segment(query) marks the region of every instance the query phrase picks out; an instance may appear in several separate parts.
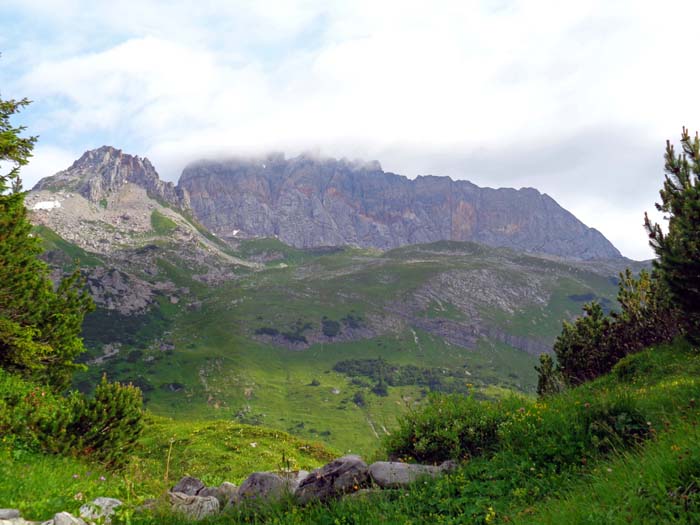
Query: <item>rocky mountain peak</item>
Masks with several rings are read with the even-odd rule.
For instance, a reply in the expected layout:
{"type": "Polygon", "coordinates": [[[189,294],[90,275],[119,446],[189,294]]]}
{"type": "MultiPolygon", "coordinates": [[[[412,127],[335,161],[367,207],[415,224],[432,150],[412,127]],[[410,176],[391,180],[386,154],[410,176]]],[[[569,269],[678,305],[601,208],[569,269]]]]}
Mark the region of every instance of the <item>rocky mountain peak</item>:
{"type": "Polygon", "coordinates": [[[160,180],[154,167],[148,159],[124,153],[119,149],[109,146],[103,146],[96,149],[87,151],[67,169],[40,181],[35,185],[34,190],[69,191],[78,193],[93,203],[98,203],[118,191],[129,182],[143,187],[150,197],[183,209],[190,209],[189,198],[185,191],[177,188],[171,183],[160,180]]]}
{"type": "Polygon", "coordinates": [[[468,181],[429,175],[412,179],[382,170],[380,163],[324,158],[310,153],[287,159],[279,155],[268,161],[264,158],[199,161],[185,168],[177,186],[189,193],[194,214],[205,225],[222,237],[276,237],[286,243],[301,248],[344,245],[390,249],[406,245],[432,242],[441,240],[472,241],[494,246],[575,259],[613,259],[621,257],[619,251],[598,231],[588,227],[548,196],[532,188],[482,188],[468,181]]]}

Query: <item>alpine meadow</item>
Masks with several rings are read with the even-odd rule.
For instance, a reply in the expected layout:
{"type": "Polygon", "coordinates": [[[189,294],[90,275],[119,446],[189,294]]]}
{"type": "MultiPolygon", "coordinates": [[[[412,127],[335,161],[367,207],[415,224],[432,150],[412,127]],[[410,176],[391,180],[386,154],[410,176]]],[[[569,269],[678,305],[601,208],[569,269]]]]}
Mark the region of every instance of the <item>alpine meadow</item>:
{"type": "Polygon", "coordinates": [[[0,235],[0,525],[337,524],[696,524],[700,516],[700,135],[674,119],[700,117],[661,84],[634,75],[666,65],[688,86],[700,78],[667,52],[675,35],[688,50],[698,43],[691,29],[666,34],[667,11],[599,3],[568,8],[546,2],[491,2],[369,6],[346,2],[166,4],[128,2],[128,14],[99,3],[41,1],[0,7],[7,37],[0,36],[0,235]],[[672,120],[680,140],[657,140],[672,120]],[[658,202],[644,211],[643,193],[651,186],[658,202]],[[627,99],[647,105],[643,116],[627,111],[627,99]]]}

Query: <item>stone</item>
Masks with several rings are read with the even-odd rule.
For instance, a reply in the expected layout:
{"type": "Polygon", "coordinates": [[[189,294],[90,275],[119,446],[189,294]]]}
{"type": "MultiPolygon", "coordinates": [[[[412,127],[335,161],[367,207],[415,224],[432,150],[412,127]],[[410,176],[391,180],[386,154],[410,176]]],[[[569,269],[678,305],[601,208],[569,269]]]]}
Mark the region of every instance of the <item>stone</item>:
{"type": "Polygon", "coordinates": [[[21,517],[20,511],[15,509],[0,509],[0,520],[9,520],[19,518],[21,517]]]}
{"type": "Polygon", "coordinates": [[[209,496],[207,497],[193,496],[182,493],[174,492],[169,492],[168,495],[173,512],[182,514],[195,521],[200,520],[208,516],[214,515],[218,513],[220,509],[219,502],[217,498],[209,496]]]}
{"type": "Polygon", "coordinates": [[[238,489],[236,499],[239,502],[245,500],[259,499],[272,500],[279,500],[286,493],[291,492],[289,489],[289,482],[276,474],[268,472],[257,472],[250,475],[241,485],[238,489]]]}
{"type": "Polygon", "coordinates": [[[239,490],[237,486],[228,482],[223,482],[219,487],[206,487],[199,491],[198,496],[205,497],[216,497],[219,501],[221,508],[225,507],[230,501],[236,498],[239,490]]]}
{"type": "Polygon", "coordinates": [[[76,517],[71,514],[67,512],[61,512],[54,515],[53,520],[53,525],[87,525],[83,519],[76,517]]]}
{"type": "Polygon", "coordinates": [[[445,461],[439,465],[439,469],[443,472],[450,472],[455,470],[459,467],[459,463],[457,461],[453,460],[447,460],[445,461]]]}
{"type": "Polygon", "coordinates": [[[79,512],[82,519],[93,520],[104,519],[104,523],[107,525],[111,523],[111,516],[115,513],[115,509],[123,504],[120,500],[114,498],[102,497],[98,497],[91,502],[81,506],[79,512]]]}
{"type": "Polygon", "coordinates": [[[218,487],[219,492],[220,502],[225,505],[235,500],[238,494],[238,488],[235,484],[228,482],[224,482],[218,487]]]}
{"type": "Polygon", "coordinates": [[[382,462],[373,463],[369,468],[369,472],[372,479],[376,484],[383,488],[397,488],[414,482],[421,477],[427,476],[434,477],[443,472],[439,467],[426,465],[412,464],[397,462],[382,462]]]}
{"type": "Polygon", "coordinates": [[[188,476],[184,476],[171,490],[171,492],[175,492],[192,496],[196,496],[201,490],[205,488],[205,484],[200,480],[196,478],[188,476]]]}
{"type": "Polygon", "coordinates": [[[313,471],[301,481],[295,492],[296,497],[302,505],[314,501],[324,501],[354,492],[367,486],[370,480],[368,467],[360,457],[355,455],[350,455],[339,458],[320,468],[313,471]]]}

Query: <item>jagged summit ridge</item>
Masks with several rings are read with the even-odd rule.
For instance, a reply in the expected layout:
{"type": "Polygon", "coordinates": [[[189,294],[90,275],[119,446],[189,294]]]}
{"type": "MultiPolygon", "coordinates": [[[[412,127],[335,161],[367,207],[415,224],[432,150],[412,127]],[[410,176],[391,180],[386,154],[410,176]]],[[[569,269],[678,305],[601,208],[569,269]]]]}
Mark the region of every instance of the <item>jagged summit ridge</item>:
{"type": "Polygon", "coordinates": [[[146,158],[130,155],[110,146],[103,146],[97,149],[87,151],[67,169],[39,181],[32,190],[36,191],[45,190],[55,191],[59,190],[72,191],[80,194],[93,203],[99,202],[129,183],[134,183],[144,188],[150,197],[160,200],[182,209],[190,209],[188,194],[169,182],[162,181],[151,162],[146,158]]]}
{"type": "Polygon", "coordinates": [[[473,241],[495,246],[576,259],[614,259],[622,257],[619,251],[598,231],[585,225],[550,197],[532,188],[482,188],[468,181],[436,176],[420,176],[414,179],[383,171],[378,162],[366,163],[307,155],[286,159],[282,154],[263,157],[197,161],[185,167],[178,185],[190,195],[193,212],[203,224],[221,236],[267,237],[273,236],[296,247],[312,247],[328,245],[353,245],[383,249],[442,240],[473,241]]]}

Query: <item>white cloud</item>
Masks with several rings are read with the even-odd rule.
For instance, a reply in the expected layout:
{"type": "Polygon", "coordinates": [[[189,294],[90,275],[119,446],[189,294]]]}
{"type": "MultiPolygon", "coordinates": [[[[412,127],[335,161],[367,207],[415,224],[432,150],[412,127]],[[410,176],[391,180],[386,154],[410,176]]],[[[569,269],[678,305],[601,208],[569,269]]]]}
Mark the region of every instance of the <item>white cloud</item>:
{"type": "MultiPolygon", "coordinates": [[[[689,90],[700,83],[700,71],[689,66],[683,50],[697,48],[700,38],[693,25],[700,14],[700,4],[688,1],[559,2],[555,1],[352,1],[206,2],[126,2],[110,3],[64,0],[50,3],[62,47],[40,46],[14,89],[47,104],[38,124],[44,142],[67,144],[78,151],[97,145],[84,137],[109,137],[117,147],[136,144],[136,154],[149,155],[164,176],[174,180],[185,162],[206,155],[285,150],[290,153],[317,148],[329,155],[380,158],[385,168],[411,175],[428,172],[470,178],[485,186],[531,185],[553,196],[588,224],[598,228],[632,257],[648,258],[651,254],[634,230],[661,183],[661,149],[666,138],[677,136],[682,124],[700,127],[700,105],[689,104],[689,90]],[[97,49],[88,45],[91,37],[101,43],[97,49]]],[[[25,0],[15,8],[34,17],[46,16],[47,1],[25,0]]],[[[39,149],[35,160],[44,168],[60,159],[39,149]]]]}
{"type": "Polygon", "coordinates": [[[68,167],[82,154],[82,151],[74,150],[68,150],[39,143],[34,150],[32,158],[29,163],[20,170],[20,175],[24,189],[31,189],[40,179],[54,174],[59,171],[68,167]]]}

